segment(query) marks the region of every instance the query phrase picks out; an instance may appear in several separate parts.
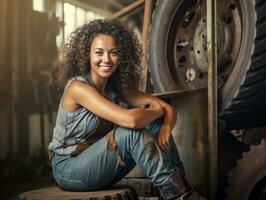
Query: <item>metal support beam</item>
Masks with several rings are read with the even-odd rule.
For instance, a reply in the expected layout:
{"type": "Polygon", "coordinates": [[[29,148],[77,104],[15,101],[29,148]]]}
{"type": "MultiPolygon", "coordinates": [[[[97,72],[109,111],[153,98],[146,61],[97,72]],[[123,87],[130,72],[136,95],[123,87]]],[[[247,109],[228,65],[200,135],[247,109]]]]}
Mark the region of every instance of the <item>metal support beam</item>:
{"type": "Polygon", "coordinates": [[[151,95],[156,96],[162,98],[178,98],[178,97],[190,94],[196,93],[201,91],[205,91],[208,89],[205,87],[201,88],[187,90],[183,90],[173,91],[168,92],[156,93],[155,93],[151,95]]]}
{"type": "Polygon", "coordinates": [[[144,14],[143,24],[142,35],[142,42],[143,50],[142,67],[142,71],[140,83],[140,86],[143,91],[146,91],[147,83],[148,68],[147,67],[147,58],[148,42],[149,28],[152,14],[153,6],[153,0],[147,0],[145,1],[144,14]]]}
{"type": "Polygon", "coordinates": [[[100,8],[97,6],[90,3],[89,4],[79,0],[63,0],[63,2],[75,5],[80,7],[86,10],[95,12],[100,14],[101,15],[106,16],[110,15],[111,12],[106,9],[100,8]]]}
{"type": "Polygon", "coordinates": [[[29,21],[30,17],[29,13],[32,9],[32,2],[28,0],[24,1],[13,0],[14,4],[13,10],[14,8],[16,12],[16,16],[12,18],[15,20],[15,30],[14,31],[17,42],[15,47],[18,51],[17,52],[17,58],[13,57],[16,59],[15,63],[17,63],[17,80],[16,84],[17,88],[17,96],[16,109],[17,115],[16,114],[17,127],[18,132],[19,130],[18,139],[18,153],[21,158],[29,158],[29,148],[30,144],[29,135],[29,114],[27,109],[29,105],[28,98],[30,94],[29,85],[28,73],[29,59],[29,21]]]}
{"type": "Polygon", "coordinates": [[[130,13],[130,12],[135,10],[141,6],[145,3],[145,0],[139,0],[135,2],[126,7],[112,15],[106,18],[106,19],[110,20],[114,20],[118,18],[120,18],[130,13]]]}
{"type": "Polygon", "coordinates": [[[14,150],[13,124],[14,120],[12,110],[13,112],[13,96],[12,91],[13,93],[12,72],[12,64],[13,58],[12,56],[14,52],[14,16],[15,12],[13,8],[16,3],[17,2],[5,0],[0,3],[1,6],[4,6],[1,9],[2,12],[0,17],[2,17],[0,21],[2,22],[0,27],[2,34],[0,34],[0,40],[2,51],[0,57],[1,61],[0,62],[0,73],[2,73],[0,77],[4,84],[1,85],[1,92],[4,92],[0,95],[2,106],[1,104],[1,109],[3,109],[4,118],[2,119],[5,123],[6,131],[1,129],[2,135],[3,133],[7,138],[2,138],[5,142],[3,150],[6,150],[5,154],[1,155],[5,157],[9,156],[13,156],[14,150]]]}
{"type": "Polygon", "coordinates": [[[217,163],[217,147],[218,143],[217,126],[217,35],[216,18],[217,20],[216,13],[216,0],[207,0],[207,41],[208,63],[208,126],[209,160],[209,197],[208,199],[212,200],[216,200],[217,190],[217,175],[218,177],[217,168],[218,168],[217,163]]]}

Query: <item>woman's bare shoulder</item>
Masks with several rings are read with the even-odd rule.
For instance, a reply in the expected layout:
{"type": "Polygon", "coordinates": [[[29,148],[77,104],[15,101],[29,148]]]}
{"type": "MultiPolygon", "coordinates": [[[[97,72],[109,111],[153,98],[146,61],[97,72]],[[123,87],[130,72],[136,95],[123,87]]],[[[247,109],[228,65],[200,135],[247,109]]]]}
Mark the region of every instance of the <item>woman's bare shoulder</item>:
{"type": "Polygon", "coordinates": [[[75,99],[80,96],[79,93],[84,91],[91,93],[87,90],[95,90],[94,88],[83,81],[81,80],[75,79],[77,80],[73,80],[66,88],[62,97],[61,103],[64,110],[69,112],[73,112],[80,108],[81,106],[75,99]],[[84,89],[85,87],[85,90],[84,89]],[[78,97],[75,97],[76,96],[78,97]]]}

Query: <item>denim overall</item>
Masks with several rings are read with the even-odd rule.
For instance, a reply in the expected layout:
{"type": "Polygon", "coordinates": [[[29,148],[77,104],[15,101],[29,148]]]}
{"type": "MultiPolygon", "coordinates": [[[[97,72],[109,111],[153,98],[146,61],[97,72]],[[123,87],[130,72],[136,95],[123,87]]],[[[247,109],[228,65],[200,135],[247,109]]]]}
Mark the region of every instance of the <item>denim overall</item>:
{"type": "MultiPolygon", "coordinates": [[[[181,195],[181,190],[189,187],[185,177],[183,166],[176,146],[172,137],[170,139],[170,145],[166,152],[161,150],[155,140],[163,120],[158,119],[141,129],[132,129],[116,126],[114,133],[114,138],[120,154],[123,160],[122,165],[119,161],[117,154],[114,150],[107,148],[108,144],[108,137],[103,137],[92,144],[77,156],[70,156],[77,146],[71,145],[64,148],[58,148],[65,144],[75,144],[75,142],[84,140],[86,134],[91,132],[95,128],[97,121],[97,116],[85,108],[81,108],[73,112],[68,112],[64,111],[60,102],[56,124],[53,135],[53,140],[49,145],[48,149],[53,151],[54,155],[52,159],[52,167],[54,179],[61,188],[72,191],[86,191],[97,190],[114,184],[120,180],[130,172],[134,167],[137,164],[142,171],[158,188],[161,194],[164,199],[173,199],[181,195]]],[[[94,86],[90,76],[84,77],[76,77],[69,81],[66,88],[75,80],[82,81],[90,85],[94,86]]],[[[108,92],[108,99],[115,102],[115,93],[110,89],[108,92]]]]}

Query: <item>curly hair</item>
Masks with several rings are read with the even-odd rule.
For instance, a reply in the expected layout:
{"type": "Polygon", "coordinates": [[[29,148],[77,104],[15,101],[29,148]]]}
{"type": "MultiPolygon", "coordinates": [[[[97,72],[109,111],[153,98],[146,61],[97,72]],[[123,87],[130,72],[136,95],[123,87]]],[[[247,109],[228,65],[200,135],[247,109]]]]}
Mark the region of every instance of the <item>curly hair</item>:
{"type": "Polygon", "coordinates": [[[70,38],[63,48],[61,54],[60,58],[60,62],[58,74],[57,81],[61,86],[65,84],[67,80],[73,77],[78,76],[83,76],[87,75],[90,71],[90,65],[88,57],[91,45],[94,38],[99,35],[102,34],[111,36],[115,39],[118,52],[118,66],[117,70],[113,73],[109,79],[107,84],[110,84],[118,95],[122,97],[124,96],[126,92],[135,89],[141,72],[141,67],[140,65],[142,53],[142,48],[136,35],[124,29],[118,22],[103,20],[94,20],[89,23],[79,27],[73,32],[70,34],[70,38]]]}

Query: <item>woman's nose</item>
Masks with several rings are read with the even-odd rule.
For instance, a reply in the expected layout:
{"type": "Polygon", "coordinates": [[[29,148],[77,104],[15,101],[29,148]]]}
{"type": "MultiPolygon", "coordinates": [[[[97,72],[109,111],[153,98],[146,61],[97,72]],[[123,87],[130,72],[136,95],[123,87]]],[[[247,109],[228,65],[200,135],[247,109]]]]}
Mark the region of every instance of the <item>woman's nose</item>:
{"type": "Polygon", "coordinates": [[[110,60],[109,54],[107,53],[106,52],[103,56],[103,62],[108,63],[110,60]]]}

